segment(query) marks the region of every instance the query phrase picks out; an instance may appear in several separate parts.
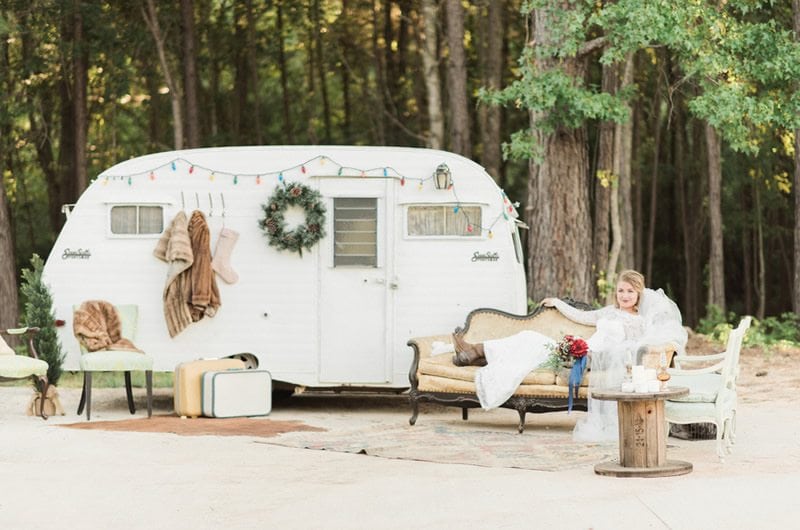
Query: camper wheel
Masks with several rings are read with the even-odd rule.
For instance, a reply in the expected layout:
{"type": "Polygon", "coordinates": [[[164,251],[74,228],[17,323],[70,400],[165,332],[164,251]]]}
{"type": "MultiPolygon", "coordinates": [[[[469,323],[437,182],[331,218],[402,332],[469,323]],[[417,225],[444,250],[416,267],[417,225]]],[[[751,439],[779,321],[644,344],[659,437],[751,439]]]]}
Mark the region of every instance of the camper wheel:
{"type": "Polygon", "coordinates": [[[258,359],[255,355],[248,353],[239,353],[237,354],[230,355],[225,358],[237,359],[243,361],[246,369],[257,369],[259,365],[258,359]]]}

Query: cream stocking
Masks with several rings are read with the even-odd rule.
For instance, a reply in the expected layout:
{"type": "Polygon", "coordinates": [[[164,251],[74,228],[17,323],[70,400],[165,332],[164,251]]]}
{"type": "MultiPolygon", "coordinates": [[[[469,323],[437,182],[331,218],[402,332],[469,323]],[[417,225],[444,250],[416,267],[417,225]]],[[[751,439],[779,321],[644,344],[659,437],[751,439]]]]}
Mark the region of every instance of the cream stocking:
{"type": "Polygon", "coordinates": [[[238,273],[233,270],[230,264],[230,258],[234,247],[239,237],[239,233],[231,229],[223,228],[219,235],[212,261],[212,269],[227,283],[232,284],[237,282],[239,278],[238,273]]]}

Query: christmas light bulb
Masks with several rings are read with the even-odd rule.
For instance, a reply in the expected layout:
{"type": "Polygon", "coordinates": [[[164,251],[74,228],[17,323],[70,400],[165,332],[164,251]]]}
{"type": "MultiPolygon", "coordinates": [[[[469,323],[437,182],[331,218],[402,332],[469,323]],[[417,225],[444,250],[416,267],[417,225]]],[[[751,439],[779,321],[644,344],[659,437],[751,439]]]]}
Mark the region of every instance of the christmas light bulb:
{"type": "Polygon", "coordinates": [[[152,170],[149,174],[149,178],[151,181],[155,180],[155,176],[153,171],[152,170]]]}
{"type": "Polygon", "coordinates": [[[174,160],[172,163],[171,161],[171,167],[172,171],[175,171],[176,169],[176,164],[174,160]]]}
{"type": "Polygon", "coordinates": [[[405,186],[405,178],[403,177],[402,176],[400,182],[401,186],[405,186]]]}
{"type": "Polygon", "coordinates": [[[261,176],[257,174],[255,182],[257,186],[261,184],[261,176]]]}
{"type": "Polygon", "coordinates": [[[193,165],[191,166],[190,167],[188,171],[190,175],[191,174],[194,172],[194,166],[193,165]]]}
{"type": "Polygon", "coordinates": [[[388,173],[387,168],[383,168],[383,175],[384,177],[388,176],[388,173]]]}
{"type": "Polygon", "coordinates": [[[211,172],[210,176],[209,174],[209,179],[210,181],[214,181],[215,179],[215,173],[213,172],[211,172]]]}
{"type": "Polygon", "coordinates": [[[235,175],[233,180],[233,184],[236,185],[238,184],[238,177],[239,176],[235,175]]]}

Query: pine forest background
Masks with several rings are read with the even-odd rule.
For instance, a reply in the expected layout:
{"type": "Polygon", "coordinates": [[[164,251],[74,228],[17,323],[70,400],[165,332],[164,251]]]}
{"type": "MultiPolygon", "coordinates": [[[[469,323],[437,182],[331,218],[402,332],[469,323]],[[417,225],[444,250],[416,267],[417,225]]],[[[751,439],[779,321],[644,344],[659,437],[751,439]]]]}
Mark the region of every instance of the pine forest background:
{"type": "Polygon", "coordinates": [[[156,151],[222,145],[339,144],[425,146],[455,151],[481,163],[524,213],[529,298],[557,295],[602,302],[621,267],[642,270],[651,286],[664,288],[681,306],[686,324],[695,325],[711,304],[725,311],[758,316],[800,313],[800,49],[800,0],[648,0],[475,0],[172,0],[0,0],[0,301],[0,322],[7,327],[19,320],[17,290],[21,269],[28,266],[33,252],[46,257],[63,222],[62,204],[74,203],[93,177],[118,161],[156,151]]]}

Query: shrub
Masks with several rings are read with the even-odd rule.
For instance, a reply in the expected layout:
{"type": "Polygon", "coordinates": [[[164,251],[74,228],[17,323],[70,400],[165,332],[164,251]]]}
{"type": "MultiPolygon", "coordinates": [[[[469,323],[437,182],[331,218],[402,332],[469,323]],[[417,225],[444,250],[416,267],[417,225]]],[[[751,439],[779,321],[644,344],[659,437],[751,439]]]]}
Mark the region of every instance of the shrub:
{"type": "Polygon", "coordinates": [[[23,282],[21,286],[21,293],[24,301],[25,326],[41,328],[33,341],[40,358],[49,364],[47,375],[50,384],[57,385],[61,375],[65,354],[56,333],[52,296],[48,286],[42,281],[42,274],[44,263],[38,255],[34,254],[31,259],[31,269],[23,269],[22,274],[23,282]]]}

